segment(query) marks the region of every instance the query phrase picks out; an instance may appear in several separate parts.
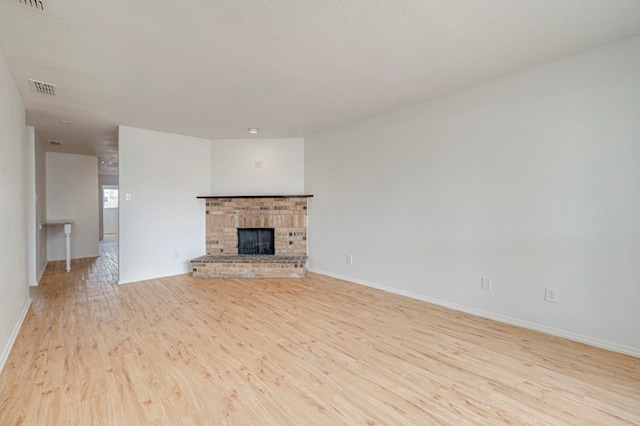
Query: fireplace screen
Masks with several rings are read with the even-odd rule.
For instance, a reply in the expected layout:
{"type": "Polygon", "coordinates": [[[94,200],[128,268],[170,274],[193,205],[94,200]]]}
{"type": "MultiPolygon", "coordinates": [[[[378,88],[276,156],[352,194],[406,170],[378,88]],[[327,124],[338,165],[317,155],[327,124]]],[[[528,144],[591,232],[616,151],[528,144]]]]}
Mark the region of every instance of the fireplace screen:
{"type": "Polygon", "coordinates": [[[274,243],[274,228],[238,228],[238,254],[246,254],[271,255],[275,254],[274,243]]]}

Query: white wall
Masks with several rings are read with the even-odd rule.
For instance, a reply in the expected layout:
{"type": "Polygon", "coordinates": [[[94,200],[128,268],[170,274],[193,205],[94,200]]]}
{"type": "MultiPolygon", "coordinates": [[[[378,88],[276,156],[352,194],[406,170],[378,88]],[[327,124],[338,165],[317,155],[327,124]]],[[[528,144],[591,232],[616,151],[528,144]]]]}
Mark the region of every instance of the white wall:
{"type": "Polygon", "coordinates": [[[27,178],[26,165],[27,155],[26,151],[27,143],[24,105],[9,71],[4,56],[0,50],[0,197],[1,201],[0,206],[0,248],[0,371],[3,369],[20,327],[29,307],[30,301],[28,289],[27,178]]]}
{"type": "Polygon", "coordinates": [[[119,213],[118,208],[109,208],[107,209],[102,209],[104,213],[103,230],[104,234],[118,234],[118,221],[119,213]]]}
{"type": "Polygon", "coordinates": [[[212,168],[211,175],[211,195],[296,195],[304,193],[304,138],[288,138],[284,139],[260,139],[212,140],[211,159],[212,168]]]}
{"type": "Polygon", "coordinates": [[[189,260],[205,254],[205,202],[195,197],[201,195],[209,195],[211,176],[211,144],[210,140],[121,126],[119,132],[119,156],[120,204],[119,263],[120,283],[124,283],[183,273],[190,271],[189,260]],[[126,192],[131,194],[131,201],[125,201],[126,192]]]}
{"type": "Polygon", "coordinates": [[[27,196],[27,219],[28,241],[28,283],[33,286],[37,285],[44,272],[47,262],[46,248],[47,234],[46,228],[38,225],[46,221],[45,151],[33,126],[27,126],[26,131],[27,142],[26,147],[27,196]]]}
{"type": "MultiPolygon", "coordinates": [[[[35,134],[35,196],[36,218],[36,225],[45,222],[47,218],[46,205],[46,154],[44,146],[45,142],[41,140],[36,129],[35,134]]],[[[46,268],[47,262],[47,228],[38,226],[36,228],[36,283],[30,282],[30,285],[37,284],[41,278],[46,268]]]]}
{"type": "Polygon", "coordinates": [[[640,356],[640,158],[640,38],[636,37],[410,107],[305,138],[306,192],[314,194],[309,213],[310,269],[532,328],[640,356]],[[545,285],[559,288],[559,303],[544,302],[545,285]],[[493,292],[480,289],[481,276],[493,277],[493,292]],[[345,264],[346,251],[353,253],[353,265],[345,264]]]}
{"type": "Polygon", "coordinates": [[[36,218],[36,152],[35,128],[27,125],[25,135],[26,135],[25,154],[26,187],[27,209],[27,242],[28,252],[28,279],[29,285],[37,285],[37,274],[36,270],[37,246],[36,237],[38,226],[36,218]]]}
{"type": "MultiPolygon", "coordinates": [[[[98,240],[99,236],[98,221],[98,205],[95,195],[98,184],[98,168],[97,157],[93,156],[46,152],[46,186],[47,220],[68,219],[73,219],[74,223],[71,229],[71,258],[98,257],[98,240]]],[[[65,259],[65,236],[61,225],[47,228],[47,253],[49,261],[65,259]]]]}

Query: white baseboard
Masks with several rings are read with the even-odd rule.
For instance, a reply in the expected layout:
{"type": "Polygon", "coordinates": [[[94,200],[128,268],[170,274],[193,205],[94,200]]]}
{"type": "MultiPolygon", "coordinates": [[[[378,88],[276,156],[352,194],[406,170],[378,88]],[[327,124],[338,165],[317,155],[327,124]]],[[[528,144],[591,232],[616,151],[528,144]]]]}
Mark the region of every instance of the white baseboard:
{"type": "Polygon", "coordinates": [[[640,348],[632,347],[564,330],[503,315],[464,306],[387,286],[321,270],[311,268],[307,271],[335,278],[353,283],[370,287],[430,303],[480,317],[536,331],[601,348],[608,350],[635,357],[640,358],[640,348]]]}
{"type": "Polygon", "coordinates": [[[140,275],[126,278],[125,280],[119,280],[117,285],[121,285],[130,284],[150,280],[163,278],[173,276],[182,275],[186,274],[191,273],[191,269],[186,269],[182,270],[177,270],[167,271],[145,275],[140,275]]]}
{"type": "Polygon", "coordinates": [[[19,333],[22,325],[30,307],[32,302],[30,297],[28,299],[18,320],[10,336],[9,340],[0,357],[0,373],[1,373],[8,359],[10,353],[16,340],[19,333]]]}

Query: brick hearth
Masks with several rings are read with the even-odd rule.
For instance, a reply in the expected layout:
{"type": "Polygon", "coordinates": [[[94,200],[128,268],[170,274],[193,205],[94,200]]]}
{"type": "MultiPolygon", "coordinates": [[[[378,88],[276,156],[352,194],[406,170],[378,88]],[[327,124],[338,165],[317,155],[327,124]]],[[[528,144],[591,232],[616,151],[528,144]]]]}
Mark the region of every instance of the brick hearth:
{"type": "Polygon", "coordinates": [[[303,278],[306,273],[306,267],[307,255],[206,255],[191,261],[193,269],[193,277],[198,278],[303,278]]]}

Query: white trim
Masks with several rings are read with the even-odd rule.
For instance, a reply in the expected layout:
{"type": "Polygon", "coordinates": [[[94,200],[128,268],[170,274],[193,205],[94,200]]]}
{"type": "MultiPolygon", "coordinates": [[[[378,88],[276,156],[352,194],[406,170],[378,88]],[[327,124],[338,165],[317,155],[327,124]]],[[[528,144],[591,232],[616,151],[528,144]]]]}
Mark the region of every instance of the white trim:
{"type": "Polygon", "coordinates": [[[36,282],[29,284],[31,288],[39,285],[40,280],[41,280],[44,273],[48,264],[48,262],[46,262],[43,266],[40,271],[37,272],[36,282]]]}
{"type": "Polygon", "coordinates": [[[161,273],[145,275],[140,275],[136,277],[131,278],[125,281],[119,281],[117,285],[122,285],[135,283],[157,279],[165,278],[175,276],[189,274],[191,271],[191,267],[182,271],[176,271],[161,273]]]}
{"type": "Polygon", "coordinates": [[[640,358],[640,348],[623,345],[613,342],[592,337],[523,320],[491,312],[475,309],[422,295],[375,283],[346,276],[312,268],[307,271],[365,286],[370,287],[437,305],[473,315],[520,327],[567,339],[627,355],[640,358]]]}
{"type": "Polygon", "coordinates": [[[33,284],[33,286],[37,286],[42,278],[46,269],[48,262],[45,262],[43,266],[39,272],[38,273],[37,279],[36,283],[33,284]]]}
{"type": "Polygon", "coordinates": [[[14,344],[19,334],[19,332],[28,312],[32,302],[31,298],[28,298],[23,310],[17,322],[5,348],[0,357],[0,374],[4,368],[14,344]]]}

